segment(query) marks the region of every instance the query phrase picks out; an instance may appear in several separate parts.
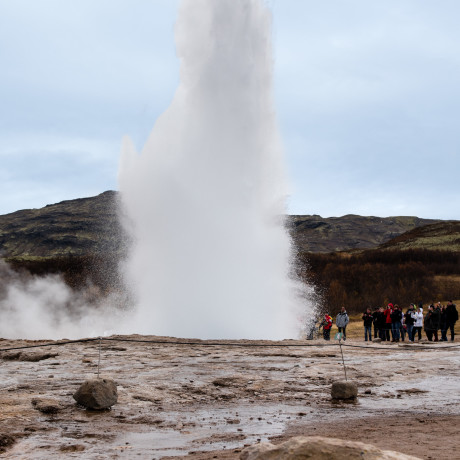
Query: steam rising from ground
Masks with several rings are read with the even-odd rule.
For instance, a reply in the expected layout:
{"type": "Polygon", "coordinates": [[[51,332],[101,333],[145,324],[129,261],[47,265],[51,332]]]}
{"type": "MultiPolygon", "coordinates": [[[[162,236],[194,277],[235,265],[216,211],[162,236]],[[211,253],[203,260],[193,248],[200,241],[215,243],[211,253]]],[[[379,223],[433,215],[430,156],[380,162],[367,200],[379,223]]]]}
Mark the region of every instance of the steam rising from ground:
{"type": "Polygon", "coordinates": [[[297,336],[300,320],[305,317],[304,288],[291,276],[291,243],[283,224],[287,191],[282,152],[273,105],[272,88],[271,15],[261,0],[183,0],[176,28],[177,54],[181,61],[180,83],[171,105],[158,120],[140,156],[128,138],[124,142],[119,178],[126,227],[134,239],[125,268],[125,281],[135,299],[136,309],[123,331],[206,338],[284,338],[297,336]]]}
{"type": "Polygon", "coordinates": [[[107,331],[114,327],[122,311],[113,308],[118,299],[114,297],[101,298],[93,295],[91,287],[79,292],[73,290],[57,275],[51,275],[44,277],[32,276],[25,273],[18,273],[14,271],[4,262],[0,260],[0,310],[1,314],[0,329],[0,337],[5,338],[50,339],[69,338],[73,339],[82,337],[103,335],[107,331]]]}

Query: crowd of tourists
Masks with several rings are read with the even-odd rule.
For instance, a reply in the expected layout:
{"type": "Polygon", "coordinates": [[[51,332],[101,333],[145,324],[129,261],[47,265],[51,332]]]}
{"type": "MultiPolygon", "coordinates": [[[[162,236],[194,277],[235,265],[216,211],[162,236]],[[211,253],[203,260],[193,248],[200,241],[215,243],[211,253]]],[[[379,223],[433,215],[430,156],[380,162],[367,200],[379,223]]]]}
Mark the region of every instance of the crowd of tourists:
{"type": "Polygon", "coordinates": [[[448,341],[447,333],[450,333],[450,340],[454,341],[454,332],[455,324],[458,319],[458,312],[454,303],[450,300],[445,306],[440,303],[429,305],[425,314],[422,303],[417,307],[412,303],[405,312],[396,304],[389,303],[386,308],[380,307],[375,308],[373,313],[369,307],[362,317],[364,325],[364,335],[365,341],[372,340],[372,328],[373,328],[373,338],[379,338],[383,341],[390,341],[395,342],[404,341],[406,337],[411,342],[422,339],[422,329],[429,341],[448,341]]]}
{"type": "MultiPolygon", "coordinates": [[[[428,341],[448,341],[448,336],[450,332],[450,340],[454,341],[455,334],[454,330],[458,317],[458,312],[455,304],[450,300],[445,306],[440,303],[429,305],[425,314],[423,304],[410,304],[405,313],[397,304],[389,303],[386,308],[376,307],[372,312],[370,307],[362,316],[364,327],[364,340],[369,341],[378,338],[384,341],[398,342],[407,339],[411,342],[422,339],[424,332],[428,341]]],[[[346,329],[349,322],[349,317],[344,306],[336,317],[336,325],[341,339],[346,340],[346,329]]],[[[322,330],[324,340],[329,340],[333,324],[333,319],[329,314],[325,314],[318,327],[322,330]]],[[[313,330],[308,338],[313,339],[313,330]]]]}

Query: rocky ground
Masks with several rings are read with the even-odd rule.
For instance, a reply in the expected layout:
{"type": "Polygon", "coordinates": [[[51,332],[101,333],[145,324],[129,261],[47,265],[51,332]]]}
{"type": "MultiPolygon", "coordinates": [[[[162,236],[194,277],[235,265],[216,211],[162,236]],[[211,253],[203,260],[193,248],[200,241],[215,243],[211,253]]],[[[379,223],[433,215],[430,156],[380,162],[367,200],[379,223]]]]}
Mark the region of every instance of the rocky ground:
{"type": "MultiPolygon", "coordinates": [[[[198,342],[192,345],[158,337],[124,336],[103,340],[100,346],[98,341],[53,346],[2,352],[0,363],[0,457],[5,458],[144,458],[237,459],[244,446],[267,440],[276,443],[295,435],[320,435],[361,441],[427,459],[460,459],[458,425],[460,421],[460,348],[458,343],[414,344],[366,344],[361,341],[347,341],[343,349],[348,378],[359,384],[359,398],[355,403],[333,402],[330,396],[331,382],[345,378],[340,349],[337,341],[269,342],[198,342]],[[118,386],[118,403],[106,411],[89,411],[77,406],[72,396],[85,379],[97,377],[99,360],[100,377],[114,378],[118,386]]],[[[0,349],[37,344],[42,342],[0,340],[0,349]]]]}

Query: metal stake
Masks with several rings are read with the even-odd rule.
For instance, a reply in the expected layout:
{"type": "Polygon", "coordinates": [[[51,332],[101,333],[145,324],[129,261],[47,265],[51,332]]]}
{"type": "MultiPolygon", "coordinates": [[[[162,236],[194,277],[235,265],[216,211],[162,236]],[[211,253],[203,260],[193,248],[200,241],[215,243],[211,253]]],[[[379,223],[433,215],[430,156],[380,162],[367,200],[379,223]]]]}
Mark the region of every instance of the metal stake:
{"type": "Polygon", "coordinates": [[[99,379],[100,366],[101,354],[101,344],[102,340],[100,336],[99,338],[99,355],[97,371],[97,378],[99,379]]]}
{"type": "Polygon", "coordinates": [[[341,340],[339,339],[340,351],[341,351],[342,361],[345,375],[345,379],[347,382],[347,379],[346,366],[345,366],[343,353],[341,340]]]}

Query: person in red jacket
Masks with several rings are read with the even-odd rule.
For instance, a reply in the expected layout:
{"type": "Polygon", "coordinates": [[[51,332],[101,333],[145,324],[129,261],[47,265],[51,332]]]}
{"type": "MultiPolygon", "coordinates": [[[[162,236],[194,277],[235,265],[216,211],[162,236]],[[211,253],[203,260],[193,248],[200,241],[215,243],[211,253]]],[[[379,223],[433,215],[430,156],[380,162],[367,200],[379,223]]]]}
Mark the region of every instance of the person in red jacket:
{"type": "Polygon", "coordinates": [[[323,336],[324,340],[330,340],[330,333],[332,326],[332,318],[330,315],[326,314],[325,315],[323,321],[322,320],[321,325],[323,328],[323,336]]]}
{"type": "Polygon", "coordinates": [[[387,307],[384,311],[385,321],[384,340],[389,341],[391,340],[390,333],[392,325],[392,322],[391,315],[393,311],[393,304],[389,303],[387,307]]]}

